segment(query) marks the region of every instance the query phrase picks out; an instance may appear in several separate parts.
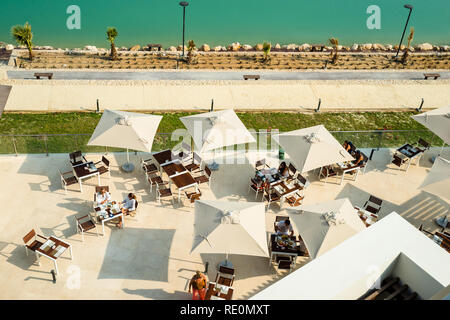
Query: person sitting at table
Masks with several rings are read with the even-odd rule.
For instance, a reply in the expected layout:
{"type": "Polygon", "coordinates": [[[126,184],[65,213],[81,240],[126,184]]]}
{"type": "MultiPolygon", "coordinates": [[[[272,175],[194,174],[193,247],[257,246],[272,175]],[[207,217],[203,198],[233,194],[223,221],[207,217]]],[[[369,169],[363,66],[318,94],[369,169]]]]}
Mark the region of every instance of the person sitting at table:
{"type": "Polygon", "coordinates": [[[288,235],[293,236],[294,234],[293,228],[291,224],[289,219],[287,219],[283,221],[279,221],[279,222],[275,224],[275,230],[278,235],[288,235]]]}
{"type": "Polygon", "coordinates": [[[111,197],[109,192],[107,192],[105,188],[101,188],[100,193],[99,191],[96,195],[97,205],[99,206],[104,204],[111,200],[111,197]]]}
{"type": "Polygon", "coordinates": [[[350,151],[351,147],[349,144],[349,141],[345,140],[343,144],[343,148],[348,152],[350,151]]]}
{"type": "Polygon", "coordinates": [[[127,197],[122,202],[123,206],[122,207],[122,212],[126,215],[127,215],[136,210],[136,197],[133,193],[129,193],[127,197]]]}
{"type": "Polygon", "coordinates": [[[362,165],[364,161],[364,157],[360,150],[357,150],[355,153],[354,158],[355,156],[355,160],[352,161],[352,162],[355,166],[362,165]]]}
{"type": "Polygon", "coordinates": [[[280,176],[285,178],[289,177],[289,170],[287,165],[286,162],[282,161],[278,169],[278,172],[280,176]]]}
{"type": "Polygon", "coordinates": [[[205,275],[201,272],[200,271],[196,271],[196,272],[189,282],[189,288],[188,292],[190,293],[192,287],[192,300],[204,300],[205,298],[207,283],[207,279],[205,275]]]}

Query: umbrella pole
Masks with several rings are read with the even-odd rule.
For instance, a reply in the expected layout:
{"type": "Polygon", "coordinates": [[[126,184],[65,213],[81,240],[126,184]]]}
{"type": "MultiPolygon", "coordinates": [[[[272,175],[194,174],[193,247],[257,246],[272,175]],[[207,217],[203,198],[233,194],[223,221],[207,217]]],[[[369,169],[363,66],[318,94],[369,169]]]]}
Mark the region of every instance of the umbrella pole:
{"type": "Polygon", "coordinates": [[[122,170],[126,172],[132,172],[134,169],[134,165],[130,162],[129,155],[129,151],[127,147],[127,162],[122,165],[122,170]]]}
{"type": "Polygon", "coordinates": [[[227,251],[225,261],[221,262],[218,266],[218,270],[221,266],[229,268],[233,268],[233,264],[228,260],[229,253],[227,251]]]}

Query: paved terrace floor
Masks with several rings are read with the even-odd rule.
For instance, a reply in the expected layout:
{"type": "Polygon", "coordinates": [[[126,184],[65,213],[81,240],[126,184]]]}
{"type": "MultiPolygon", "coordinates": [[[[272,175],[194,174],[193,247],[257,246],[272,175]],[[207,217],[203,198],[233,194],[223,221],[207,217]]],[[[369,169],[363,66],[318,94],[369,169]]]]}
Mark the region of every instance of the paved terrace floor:
{"type": "MultiPolygon", "coordinates": [[[[47,70],[44,72],[52,72],[54,80],[160,80],[243,80],[243,75],[248,74],[257,74],[261,76],[260,80],[424,80],[423,71],[307,71],[295,72],[250,70],[242,71],[141,71],[135,71],[131,72],[121,71],[59,71],[47,70]]],[[[34,79],[34,71],[11,70],[6,72],[9,79],[34,79]]],[[[442,79],[450,79],[450,71],[438,71],[442,79]]]]}
{"type": "MultiPolygon", "coordinates": [[[[80,194],[78,185],[70,186],[67,196],[61,188],[57,169],[69,169],[68,154],[53,154],[48,157],[42,155],[0,156],[0,201],[3,205],[0,233],[0,282],[2,286],[0,299],[190,299],[186,285],[196,269],[203,270],[206,260],[210,263],[208,277],[213,281],[216,273],[215,266],[225,255],[190,254],[193,234],[194,211],[187,205],[164,203],[160,205],[156,203],[154,193],[150,193],[142,172],[138,170],[130,174],[121,173],[117,164],[123,163],[125,154],[109,154],[112,166],[111,178],[102,177],[102,183],[110,186],[113,199],[122,200],[128,192],[136,192],[140,204],[136,218],[127,217],[125,230],[118,229],[114,226],[107,226],[105,237],[86,233],[84,243],[76,232],[74,218],[91,211],[95,178],[84,182],[84,192],[80,194]],[[41,266],[35,264],[34,254],[26,255],[21,238],[33,228],[46,236],[54,235],[65,239],[73,245],[74,260],[70,260],[66,254],[58,259],[59,273],[56,285],[52,282],[50,272],[53,268],[51,261],[41,257],[41,266]]],[[[429,159],[437,150],[428,151],[417,166],[411,166],[407,174],[388,165],[392,150],[382,149],[375,153],[364,175],[360,175],[356,182],[347,180],[340,186],[332,177],[327,184],[316,180],[315,175],[310,175],[311,184],[306,191],[304,203],[309,204],[348,196],[354,205],[362,205],[371,193],[385,201],[379,215],[384,216],[395,210],[415,226],[423,224],[431,231],[438,229],[432,220],[444,214],[448,208],[448,203],[418,189],[431,167],[429,159]]],[[[254,201],[254,194],[247,195],[249,178],[254,174],[253,164],[258,156],[250,153],[248,163],[239,165],[225,164],[213,174],[211,189],[203,185],[204,200],[225,199],[233,201],[254,201]]],[[[268,266],[268,258],[230,255],[230,259],[236,267],[235,299],[246,299],[286,274],[276,275],[274,268],[268,266]]],[[[267,231],[271,233],[276,215],[286,213],[275,205],[266,213],[267,231]]],[[[101,155],[88,154],[87,159],[100,159],[101,155]]],[[[298,268],[309,261],[298,258],[298,268]]],[[[140,155],[132,154],[132,161],[138,163],[140,155]]],[[[444,151],[450,156],[450,148],[444,151]]],[[[272,164],[276,165],[276,160],[272,159],[272,164]]]]}

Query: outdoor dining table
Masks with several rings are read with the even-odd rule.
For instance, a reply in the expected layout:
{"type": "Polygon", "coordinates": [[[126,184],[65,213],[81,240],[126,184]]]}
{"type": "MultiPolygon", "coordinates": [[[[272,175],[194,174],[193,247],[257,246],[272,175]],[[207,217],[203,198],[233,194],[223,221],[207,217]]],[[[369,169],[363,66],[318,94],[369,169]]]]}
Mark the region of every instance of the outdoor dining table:
{"type": "Polygon", "coordinates": [[[100,174],[98,170],[92,161],[91,162],[83,163],[75,165],[72,166],[73,171],[79,182],[80,190],[82,192],[83,192],[82,185],[82,180],[84,180],[94,176],[97,175],[98,181],[98,185],[101,185],[100,178],[100,174]]]}
{"type": "Polygon", "coordinates": [[[153,154],[153,157],[160,167],[160,170],[162,166],[164,166],[173,163],[173,162],[178,160],[179,162],[179,157],[178,157],[169,149],[167,150],[166,150],[153,154]]]}
{"type": "Polygon", "coordinates": [[[395,151],[408,159],[408,164],[405,171],[407,171],[411,163],[414,159],[417,159],[416,164],[418,163],[423,153],[421,150],[415,147],[410,144],[404,144],[404,145],[400,147],[395,151]]]}
{"type": "Polygon", "coordinates": [[[188,171],[180,161],[176,161],[169,164],[162,166],[163,171],[170,177],[178,174],[188,172],[188,171]]]}
{"type": "Polygon", "coordinates": [[[342,163],[337,163],[338,166],[342,173],[340,184],[342,184],[343,180],[344,180],[345,174],[354,171],[356,171],[356,173],[354,176],[354,180],[352,181],[356,181],[359,173],[360,171],[360,167],[359,165],[355,165],[351,162],[346,162],[342,163]]]}
{"type": "Polygon", "coordinates": [[[124,219],[123,213],[121,210],[121,204],[114,201],[111,202],[109,202],[104,205],[100,205],[94,209],[97,215],[98,220],[101,222],[102,226],[102,236],[106,235],[105,234],[105,231],[104,226],[105,222],[121,217],[122,223],[122,230],[124,227],[125,222],[124,219]]]}
{"type": "Polygon", "coordinates": [[[170,177],[170,182],[169,186],[170,188],[172,182],[175,184],[178,189],[178,201],[182,200],[181,199],[181,191],[186,189],[189,188],[194,187],[196,188],[196,192],[198,192],[198,184],[189,172],[184,172],[186,173],[182,173],[174,175],[170,177]]]}
{"type": "Polygon", "coordinates": [[[274,185],[273,186],[273,187],[275,191],[280,197],[280,205],[281,207],[284,203],[285,199],[290,196],[303,189],[298,183],[290,184],[285,183],[287,182],[281,181],[274,185]]]}
{"type": "Polygon", "coordinates": [[[297,244],[297,242],[295,236],[289,236],[289,239],[295,244],[292,246],[280,246],[277,242],[277,237],[281,235],[275,234],[271,234],[270,239],[270,256],[269,265],[271,265],[273,260],[274,256],[281,255],[288,256],[292,256],[294,261],[294,267],[296,258],[300,255],[302,255],[301,246],[297,244]]]}
{"type": "Polygon", "coordinates": [[[232,299],[234,288],[223,285],[217,284],[214,282],[210,282],[208,286],[208,289],[205,296],[205,300],[232,300],[232,299]]]}
{"type": "Polygon", "coordinates": [[[40,266],[39,256],[43,256],[53,261],[55,268],[55,273],[58,274],[58,269],[56,260],[69,248],[70,254],[70,259],[73,260],[72,248],[70,244],[56,237],[51,236],[49,239],[38,248],[36,249],[36,253],[38,260],[40,266]]]}

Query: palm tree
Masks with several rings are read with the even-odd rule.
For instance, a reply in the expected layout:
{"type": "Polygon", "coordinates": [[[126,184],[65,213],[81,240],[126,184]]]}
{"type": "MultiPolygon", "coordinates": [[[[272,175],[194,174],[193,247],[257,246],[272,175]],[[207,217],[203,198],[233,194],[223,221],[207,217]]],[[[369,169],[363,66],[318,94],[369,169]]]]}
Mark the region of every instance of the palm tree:
{"type": "Polygon", "coordinates": [[[112,60],[117,60],[118,58],[117,52],[114,41],[116,40],[114,39],[118,36],[118,32],[116,28],[114,27],[108,27],[106,34],[107,34],[107,39],[111,44],[111,53],[110,55],[112,60]]]}
{"type": "Polygon", "coordinates": [[[332,51],[332,54],[331,52],[332,59],[332,63],[335,64],[337,63],[338,57],[338,48],[339,42],[337,38],[333,38],[333,37],[329,39],[329,43],[334,47],[334,56],[332,51]]]}
{"type": "Polygon", "coordinates": [[[17,25],[12,27],[11,32],[13,37],[19,45],[21,45],[26,46],[29,52],[29,58],[31,62],[33,58],[33,54],[32,50],[33,44],[32,42],[33,34],[31,30],[31,25],[29,25],[27,21],[24,26],[17,25]]]}
{"type": "Polygon", "coordinates": [[[263,60],[264,62],[268,62],[270,59],[271,43],[264,42],[263,45],[263,51],[264,55],[263,60]]]}
{"type": "Polygon", "coordinates": [[[414,28],[415,27],[411,27],[409,36],[408,37],[408,42],[403,55],[402,58],[402,63],[405,64],[407,60],[408,54],[409,56],[410,45],[413,39],[415,31],[414,28]]]}
{"type": "Polygon", "coordinates": [[[193,40],[189,40],[187,48],[188,53],[187,56],[187,61],[189,64],[193,62],[194,58],[194,51],[196,47],[196,46],[193,40]]]}

